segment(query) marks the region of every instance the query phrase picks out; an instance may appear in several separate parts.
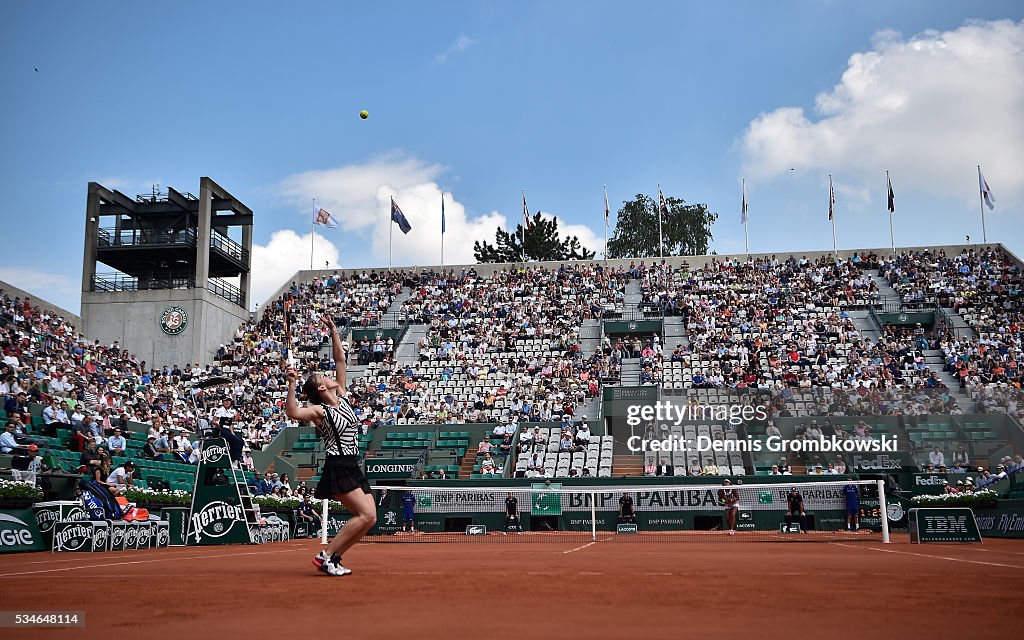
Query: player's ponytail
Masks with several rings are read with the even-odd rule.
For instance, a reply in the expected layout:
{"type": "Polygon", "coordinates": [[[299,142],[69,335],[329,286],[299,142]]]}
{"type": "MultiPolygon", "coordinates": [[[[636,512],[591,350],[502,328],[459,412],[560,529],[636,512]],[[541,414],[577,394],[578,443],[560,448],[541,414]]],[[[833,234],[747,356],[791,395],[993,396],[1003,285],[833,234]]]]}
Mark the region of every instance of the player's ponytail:
{"type": "Polygon", "coordinates": [[[316,374],[311,374],[304,383],[302,387],[302,392],[310,403],[320,405],[323,403],[319,389],[319,383],[316,374]]]}

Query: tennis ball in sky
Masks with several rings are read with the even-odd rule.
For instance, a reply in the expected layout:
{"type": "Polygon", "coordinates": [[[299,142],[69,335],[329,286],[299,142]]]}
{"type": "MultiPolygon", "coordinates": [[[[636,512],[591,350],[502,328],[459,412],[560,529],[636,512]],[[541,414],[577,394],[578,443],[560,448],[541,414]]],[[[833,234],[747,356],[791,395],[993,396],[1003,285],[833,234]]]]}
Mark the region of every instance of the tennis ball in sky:
{"type": "Polygon", "coordinates": [[[367,110],[364,110],[360,111],[359,116],[362,119],[367,119],[369,115],[367,110]]]}

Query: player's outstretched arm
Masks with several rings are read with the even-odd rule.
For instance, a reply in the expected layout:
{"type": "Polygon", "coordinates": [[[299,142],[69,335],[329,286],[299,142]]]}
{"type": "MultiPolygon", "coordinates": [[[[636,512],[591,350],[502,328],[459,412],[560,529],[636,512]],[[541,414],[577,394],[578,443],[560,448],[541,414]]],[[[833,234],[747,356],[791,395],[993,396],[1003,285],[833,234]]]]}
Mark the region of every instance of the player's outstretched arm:
{"type": "Polygon", "coordinates": [[[299,376],[298,372],[292,367],[289,367],[286,373],[288,387],[286,400],[285,411],[287,416],[292,419],[301,422],[320,422],[323,416],[323,409],[318,404],[310,407],[299,407],[295,393],[295,389],[299,376]]]}
{"type": "Polygon", "coordinates": [[[342,396],[346,385],[347,352],[343,347],[338,331],[331,317],[326,313],[321,316],[321,321],[328,329],[331,335],[333,357],[335,364],[335,371],[336,379],[342,390],[342,396]]]}

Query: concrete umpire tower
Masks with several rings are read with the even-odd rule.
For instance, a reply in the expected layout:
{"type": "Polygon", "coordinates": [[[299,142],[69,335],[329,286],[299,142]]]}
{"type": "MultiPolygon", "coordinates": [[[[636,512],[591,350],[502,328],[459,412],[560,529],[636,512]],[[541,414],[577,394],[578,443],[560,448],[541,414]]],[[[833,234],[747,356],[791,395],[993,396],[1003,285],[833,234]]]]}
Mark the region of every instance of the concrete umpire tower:
{"type": "Polygon", "coordinates": [[[107,345],[115,341],[152,367],[210,362],[220,344],[232,339],[236,328],[248,318],[253,212],[209,177],[200,178],[199,197],[170,188],[132,198],[91,181],[88,186],[83,267],[81,315],[86,335],[107,345]],[[241,227],[241,243],[230,238],[231,229],[241,227]],[[99,263],[113,271],[96,271],[99,263]]]}

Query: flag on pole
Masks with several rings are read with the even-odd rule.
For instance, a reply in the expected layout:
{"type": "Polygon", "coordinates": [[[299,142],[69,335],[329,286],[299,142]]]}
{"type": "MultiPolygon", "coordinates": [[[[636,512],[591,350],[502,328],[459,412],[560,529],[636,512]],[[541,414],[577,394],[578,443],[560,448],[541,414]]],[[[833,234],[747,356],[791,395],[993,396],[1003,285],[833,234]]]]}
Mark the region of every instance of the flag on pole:
{"type": "Polygon", "coordinates": [[[749,216],[748,208],[748,204],[745,191],[745,180],[742,186],[741,213],[741,223],[746,224],[748,220],[749,216]]]}
{"type": "Polygon", "coordinates": [[[403,234],[408,234],[412,227],[411,226],[404,214],[392,197],[391,200],[391,218],[392,222],[397,223],[403,234]]]}
{"type": "MultiPolygon", "coordinates": [[[[833,220],[834,215],[834,211],[835,199],[833,185],[832,180],[830,175],[829,177],[829,197],[828,214],[828,218],[830,221],[833,220]]],[[[890,194],[891,192],[891,186],[890,188],[890,194]]]]}
{"type": "Polygon", "coordinates": [[[320,208],[317,213],[315,218],[314,223],[329,227],[330,228],[336,228],[337,222],[329,212],[322,208],[320,208]]]}
{"type": "Polygon", "coordinates": [[[610,208],[608,198],[607,189],[605,186],[604,193],[604,204],[605,222],[607,226],[609,220],[610,212],[610,208]]]}
{"type": "Polygon", "coordinates": [[[887,176],[888,190],[888,201],[887,205],[888,207],[888,211],[891,213],[895,211],[894,196],[891,180],[887,176]]]}
{"type": "Polygon", "coordinates": [[[446,230],[445,214],[443,192],[441,195],[441,233],[444,234],[446,230]]]}
{"type": "Polygon", "coordinates": [[[523,191],[523,213],[525,224],[525,229],[532,229],[532,223],[529,212],[525,195],[525,191],[523,191]]]}
{"type": "Polygon", "coordinates": [[[994,210],[994,205],[995,199],[989,186],[983,176],[979,167],[979,181],[981,194],[985,204],[990,210],[994,210]]]}
{"type": "Polygon", "coordinates": [[[658,189],[659,205],[659,217],[668,213],[668,207],[667,202],[662,192],[659,185],[658,189]]]}

